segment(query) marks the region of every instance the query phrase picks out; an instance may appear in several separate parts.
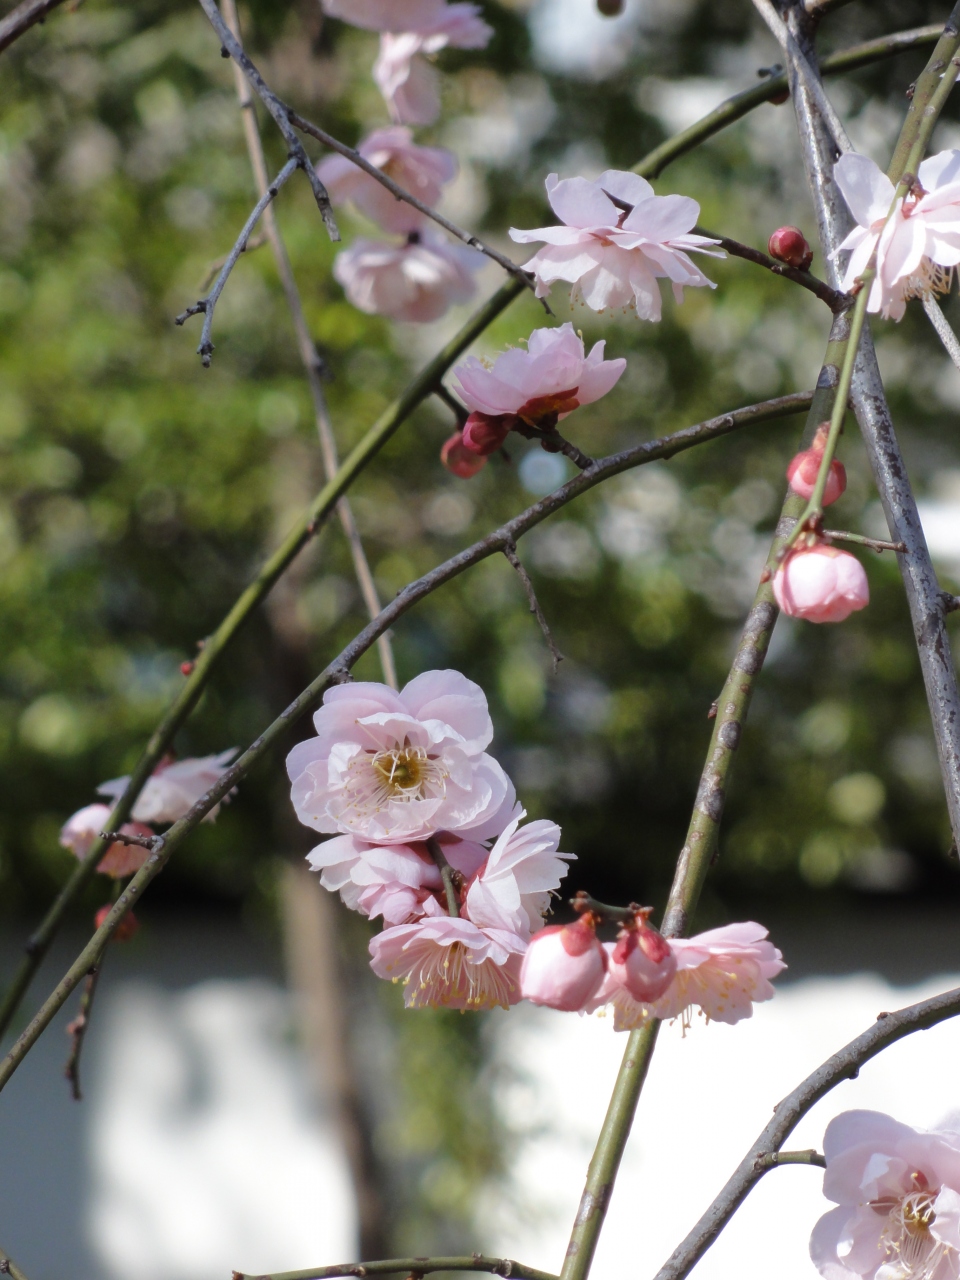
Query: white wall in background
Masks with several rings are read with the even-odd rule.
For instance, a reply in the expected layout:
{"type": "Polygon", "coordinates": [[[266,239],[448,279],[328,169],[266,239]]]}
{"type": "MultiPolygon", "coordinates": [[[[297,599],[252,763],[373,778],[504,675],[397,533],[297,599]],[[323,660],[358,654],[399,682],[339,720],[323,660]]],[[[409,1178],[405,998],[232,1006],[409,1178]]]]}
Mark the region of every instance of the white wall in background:
{"type": "MultiPolygon", "coordinates": [[[[782,986],[774,1000],[756,1008],[754,1019],[734,1027],[697,1022],[684,1039],[678,1025],[663,1027],[592,1272],[594,1280],[649,1280],[709,1204],[771,1116],[772,1107],[813,1068],[872,1023],[878,1012],[901,1007],[960,984],[960,975],[944,977],[915,988],[895,988],[873,975],[809,980],[782,986]]],[[[490,1225],[483,1238],[484,1249],[556,1273],[560,1267],[593,1147],[625,1044],[609,1022],[524,1006],[498,1021],[495,1052],[508,1081],[501,1088],[502,1111],[513,1128],[525,1132],[513,1163],[514,1187],[494,1195],[479,1217],[490,1225]]],[[[842,1110],[859,1107],[884,1110],[915,1126],[930,1127],[960,1109],[960,1019],[900,1041],[821,1101],[787,1142],[787,1148],[820,1147],[826,1122],[842,1110]]],[[[814,1221],[830,1207],[821,1195],[821,1171],[802,1166],[773,1170],[764,1179],[694,1272],[699,1280],[814,1280],[816,1274],[806,1252],[814,1221]]]]}
{"type": "Polygon", "coordinates": [[[227,1280],[232,1269],[255,1273],[295,1269],[354,1258],[356,1248],[355,1211],[347,1168],[332,1129],[311,1101],[303,1064],[293,1046],[289,1001],[281,990],[261,980],[207,982],[173,994],[146,983],[124,983],[102,1007],[100,1070],[92,1098],[90,1230],[95,1251],[113,1280],[227,1280]]]}

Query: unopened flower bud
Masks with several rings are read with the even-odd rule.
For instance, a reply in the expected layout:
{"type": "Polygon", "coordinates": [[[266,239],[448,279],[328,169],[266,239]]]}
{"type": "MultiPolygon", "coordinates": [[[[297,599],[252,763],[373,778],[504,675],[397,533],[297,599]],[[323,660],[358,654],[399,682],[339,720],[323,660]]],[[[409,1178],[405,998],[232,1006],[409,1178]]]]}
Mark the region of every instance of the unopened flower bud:
{"type": "Polygon", "coordinates": [[[193,673],[195,665],[193,661],[188,660],[181,663],[180,668],[181,674],[186,677],[190,676],[193,673]]]}
{"type": "Polygon", "coordinates": [[[814,254],[802,232],[796,226],[784,226],[776,230],[770,237],[768,243],[768,251],[771,256],[797,269],[805,271],[809,269],[814,254]]]}
{"type": "Polygon", "coordinates": [[[843,621],[853,612],[864,608],[869,602],[869,589],[866,574],[860,561],[851,554],[825,544],[790,553],[778,569],[773,580],[773,592],[778,605],[785,614],[818,623],[843,621]]]}
{"type": "MultiPolygon", "coordinates": [[[[796,454],[787,468],[786,475],[791,489],[801,497],[808,499],[812,496],[823,457],[823,450],[814,447],[796,454]]],[[[845,490],[847,481],[845,468],[842,463],[835,459],[830,464],[822,502],[824,506],[829,505],[837,500],[845,490]]]]}
{"type": "Polygon", "coordinates": [[[462,437],[465,448],[480,456],[486,457],[500,449],[511,428],[512,422],[517,420],[511,415],[490,415],[476,411],[470,414],[463,428],[462,437]]]}
{"type": "Polygon", "coordinates": [[[666,939],[643,921],[637,928],[626,929],[621,932],[611,957],[613,964],[619,967],[622,983],[633,998],[642,1003],[652,1003],[664,993],[675,975],[677,966],[675,955],[666,939]]]}
{"type": "Polygon", "coordinates": [[[444,443],[441,449],[440,458],[443,465],[451,472],[460,478],[469,479],[478,473],[486,464],[486,458],[469,449],[464,445],[462,433],[458,431],[444,443]]]}
{"type": "MultiPolygon", "coordinates": [[[[139,930],[140,925],[132,911],[128,911],[121,919],[112,936],[115,942],[126,942],[131,940],[139,930]]],[[[113,907],[109,903],[98,910],[95,917],[95,926],[98,930],[103,924],[113,907]]]]}
{"type": "Polygon", "coordinates": [[[534,1003],[565,1011],[578,1011],[598,990],[605,975],[606,955],[597,937],[593,922],[586,916],[567,926],[548,926],[534,935],[524,956],[520,977],[521,996],[534,1003]]]}

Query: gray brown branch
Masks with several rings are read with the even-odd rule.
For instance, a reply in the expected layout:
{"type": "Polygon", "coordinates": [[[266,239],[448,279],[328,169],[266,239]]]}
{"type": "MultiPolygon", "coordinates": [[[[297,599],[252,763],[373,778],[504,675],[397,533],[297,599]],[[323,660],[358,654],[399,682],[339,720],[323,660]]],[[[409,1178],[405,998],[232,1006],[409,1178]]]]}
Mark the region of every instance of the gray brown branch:
{"type": "Polygon", "coordinates": [[[553,670],[556,675],[563,656],[553,639],[548,623],[539,602],[532,582],[517,553],[515,544],[512,540],[505,543],[502,550],[505,557],[517,573],[526,594],[531,614],[536,618],[553,659],[553,670]]]}
{"type": "Polygon", "coordinates": [[[736,241],[697,226],[697,233],[718,240],[720,245],[727,253],[751,262],[795,283],[808,290],[823,301],[834,314],[844,311],[853,304],[853,297],[832,287],[809,272],[799,270],[776,260],[767,254],[736,241]]]}
{"type": "Polygon", "coordinates": [[[70,1084],[72,1097],[76,1101],[82,1100],[79,1072],[81,1054],[89,1026],[90,1017],[102,966],[102,962],[94,967],[88,973],[81,999],[77,1017],[70,1022],[66,1030],[71,1037],[71,1048],[64,1070],[64,1075],[70,1084]]]}
{"type": "Polygon", "coordinates": [[[50,12],[64,2],[64,0],[25,0],[0,21],[0,51],[5,49],[35,24],[42,23],[50,12]]]}

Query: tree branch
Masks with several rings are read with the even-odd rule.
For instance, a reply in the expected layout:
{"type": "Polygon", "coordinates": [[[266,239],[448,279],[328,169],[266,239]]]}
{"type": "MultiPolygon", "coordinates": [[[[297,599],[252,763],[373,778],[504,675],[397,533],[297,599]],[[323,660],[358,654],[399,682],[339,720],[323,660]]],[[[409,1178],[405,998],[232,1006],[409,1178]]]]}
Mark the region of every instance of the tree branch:
{"type": "Polygon", "coordinates": [[[79,1073],[80,1057],[89,1025],[89,1020],[102,966],[102,962],[90,970],[87,976],[77,1016],[66,1028],[72,1039],[71,1048],[64,1071],[64,1075],[70,1084],[72,1096],[75,1101],[82,1101],[79,1073]]]}
{"type": "Polygon", "coordinates": [[[810,406],[815,393],[801,392],[746,407],[604,458],[510,521],[407,586],[344,649],[219,778],[216,784],[180,819],[154,841],[154,852],[129,882],[105,920],[0,1064],[0,1090],[4,1087],[65,1000],[99,958],[125,913],[132,908],[184,838],[225,795],[257,764],[300,716],[315,706],[330,685],[342,679],[383,632],[416,603],[475,564],[495,554],[581,494],[610,477],[653,460],[667,458],[707,440],[718,438],[740,427],[789,416],[810,406]]]}
{"type": "Polygon", "coordinates": [[[834,530],[823,530],[821,536],[829,542],[838,541],[843,541],[869,548],[879,553],[886,550],[903,553],[907,552],[906,543],[875,539],[850,532],[834,530]]]}
{"type": "Polygon", "coordinates": [[[44,22],[48,14],[65,0],[25,0],[0,21],[0,51],[5,49],[35,24],[44,22]]]}
{"type": "Polygon", "coordinates": [[[775,1106],[773,1118],[763,1130],[719,1195],[697,1224],[656,1275],[655,1280],[682,1280],[711,1245],[760,1178],[775,1164],[789,1162],[783,1157],[771,1158],[800,1121],[820,1099],[845,1080],[855,1078],[861,1067],[893,1043],[916,1031],[928,1029],[960,1013],[960,987],[893,1013],[880,1013],[875,1024],[827,1060],[775,1106]]]}
{"type": "Polygon", "coordinates": [[[502,1277],[506,1280],[557,1280],[555,1276],[511,1260],[475,1254],[465,1257],[416,1257],[345,1264],[253,1277],[237,1271],[233,1272],[233,1280],[334,1280],[341,1277],[356,1277],[360,1280],[367,1276],[406,1273],[413,1276],[422,1276],[436,1272],[485,1272],[502,1277]]]}
{"type": "Polygon", "coordinates": [[[814,1149],[782,1152],[769,1152],[758,1156],[755,1162],[755,1167],[761,1172],[766,1172],[773,1168],[789,1165],[805,1165],[821,1168],[826,1168],[826,1161],[824,1156],[814,1149]]]}
{"type": "MultiPolygon", "coordinates": [[[[8,1275],[14,1280],[28,1280],[25,1275],[2,1249],[0,1249],[0,1275],[8,1275]]],[[[539,1280],[535,1277],[531,1277],[531,1280],[539,1280]]]]}
{"type": "Polygon", "coordinates": [[[924,310],[933,327],[937,333],[945,349],[956,367],[960,370],[960,342],[943,313],[935,298],[932,294],[925,294],[922,300],[924,310]]]}
{"type": "Polygon", "coordinates": [[[699,234],[715,239],[726,252],[765,268],[773,273],[791,281],[810,291],[828,306],[833,313],[837,314],[849,308],[853,302],[852,296],[835,289],[809,272],[796,269],[740,242],[722,236],[698,226],[694,229],[699,234]]]}
{"type": "Polygon", "coordinates": [[[516,551],[516,545],[512,541],[506,543],[503,548],[503,554],[516,572],[523,586],[528,601],[530,613],[536,618],[553,659],[553,670],[556,675],[563,656],[554,641],[547,621],[539,602],[532,582],[516,551]]]}
{"type": "MultiPolygon", "coordinates": [[[[272,204],[263,211],[263,223],[266,237],[269,241],[292,320],[299,353],[311,392],[325,475],[328,481],[334,477],[339,466],[336,443],[322,383],[323,363],[311,336],[292,268],[272,204]]],[[[266,163],[255,112],[255,102],[247,80],[238,64],[233,62],[235,86],[241,110],[247,149],[259,194],[263,197],[269,185],[266,163]]],[[[364,603],[371,619],[379,613],[381,606],[371,570],[348,498],[344,495],[337,504],[337,512],[351,552],[355,573],[364,603]]],[[[397,674],[390,637],[386,634],[377,639],[378,652],[385,683],[394,690],[398,688],[397,674]]],[[[240,40],[240,29],[235,0],[221,0],[225,20],[232,33],[240,40]]]]}

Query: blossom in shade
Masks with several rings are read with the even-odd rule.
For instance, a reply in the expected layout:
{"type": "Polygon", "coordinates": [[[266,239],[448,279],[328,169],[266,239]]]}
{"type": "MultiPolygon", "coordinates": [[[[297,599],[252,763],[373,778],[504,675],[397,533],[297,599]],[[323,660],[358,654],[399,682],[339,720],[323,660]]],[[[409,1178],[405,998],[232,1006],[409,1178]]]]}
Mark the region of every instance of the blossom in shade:
{"type": "Polygon", "coordinates": [[[462,431],[458,430],[446,440],[440,451],[440,461],[453,474],[464,479],[470,479],[486,466],[487,457],[479,455],[464,444],[462,431]]]}
{"type": "Polygon", "coordinates": [[[639,319],[660,320],[661,300],[657,278],[670,279],[677,302],[682,301],[684,286],[714,286],[689,257],[690,252],[703,252],[719,258],[726,255],[711,248],[719,242],[692,232],[701,211],[696,200],[678,195],[656,196],[647,181],[631,172],[607,170],[594,182],[581,177],[561,180],[553,173],[546,180],[548,199],[562,225],[529,230],[510,229],[511,238],[522,243],[542,241],[546,244],[524,266],[537,277],[537,296],[545,296],[558,279],[573,284],[571,300],[579,298],[595,311],[634,305],[639,319]]]}
{"type": "Polygon", "coordinates": [[[772,587],[777,604],[785,614],[817,623],[840,622],[869,603],[869,587],[864,567],[854,555],[825,544],[820,544],[813,547],[789,552],[774,575],[772,587]]]}
{"type": "MultiPolygon", "coordinates": [[[[82,861],[86,856],[101,833],[107,830],[111,812],[110,806],[99,803],[94,803],[83,808],[72,815],[61,829],[59,843],[82,861]]],[[[141,868],[150,855],[150,851],[142,846],[114,842],[107,849],[97,867],[98,872],[119,879],[133,874],[141,868]]],[[[130,836],[151,837],[155,834],[150,828],[138,822],[129,822],[121,826],[120,833],[130,836]]]]}
{"type": "Polygon", "coordinates": [[[379,977],[405,983],[404,1001],[407,1007],[441,1006],[465,1010],[477,1010],[514,1004],[520,997],[518,977],[526,940],[508,930],[479,927],[468,920],[443,914],[441,908],[434,903],[431,914],[415,922],[384,930],[370,942],[371,967],[379,977]]]}
{"type": "MultiPolygon", "coordinates": [[[[320,883],[328,890],[338,892],[347,907],[372,918],[382,916],[386,926],[405,924],[425,914],[427,898],[443,898],[443,887],[440,872],[424,843],[375,845],[350,835],[339,835],[321,844],[308,855],[307,860],[312,869],[320,872],[320,883]]],[[[477,842],[444,835],[440,841],[442,851],[448,862],[469,881],[488,858],[488,848],[477,842]]]]}
{"type": "Polygon", "coordinates": [[[321,0],[321,7],[328,16],[338,18],[355,26],[378,31],[408,31],[435,22],[445,7],[445,0],[321,0]]]}
{"type": "Polygon", "coordinates": [[[301,822],[321,832],[351,834],[372,843],[393,844],[425,839],[443,830],[481,841],[499,834],[513,815],[515,790],[500,765],[484,751],[494,734],[485,696],[478,686],[456,671],[442,670],[421,673],[398,693],[379,683],[359,682],[330,688],[313,719],[318,736],[296,745],[287,758],[294,807],[301,822]]]}
{"type": "Polygon", "coordinates": [[[813,252],[801,230],[794,226],[783,226],[773,232],[768,241],[768,251],[771,256],[799,270],[808,270],[812,262],[813,252]]]}
{"type": "Polygon", "coordinates": [[[607,958],[591,920],[585,916],[570,925],[548,926],[534,935],[524,956],[520,976],[520,995],[534,1003],[569,1012],[578,1011],[596,994],[604,980],[607,958]]]}
{"type": "MultiPolygon", "coordinates": [[[[185,815],[220,779],[227,770],[237,751],[235,747],[220,753],[200,758],[189,758],[179,761],[164,759],[147,781],[132,809],[132,818],[138,822],[160,824],[172,823],[185,815]]],[[[106,795],[115,801],[124,792],[130,777],[123,777],[105,782],[97,788],[98,794],[106,795]]],[[[204,821],[214,821],[222,803],[229,799],[229,794],[205,815],[204,821]]]]}
{"type": "Polygon", "coordinates": [[[550,431],[574,409],[597,400],[609,392],[627,368],[625,359],[604,360],[605,341],[599,341],[587,356],[582,339],[568,322],[558,328],[541,328],[530,333],[526,348],[510,348],[489,365],[471,356],[453,370],[461,397],[471,411],[463,430],[464,447],[484,457],[499,448],[510,430],[527,426],[550,431]]]}
{"type": "Polygon", "coordinates": [[[810,1254],[816,1268],[829,1280],[955,1280],[960,1270],[960,1134],[946,1131],[920,1132],[878,1111],[845,1111],[827,1126],[823,1145],[826,1164],[823,1186],[824,1195],[838,1205],[818,1220],[811,1237],[810,1254]]]}
{"type": "MultiPolygon", "coordinates": [[[[411,131],[407,127],[396,126],[374,131],[358,145],[359,154],[405,190],[428,206],[435,206],[441,197],[443,186],[454,179],[458,168],[456,158],[444,148],[426,147],[413,142],[411,131]]],[[[425,216],[410,204],[397,199],[388,189],[345,156],[334,154],[324,159],[315,169],[335,205],[350,200],[356,208],[386,231],[405,234],[423,227],[425,216]]]]}
{"type": "Polygon", "coordinates": [[[676,974],[677,968],[676,956],[667,939],[643,920],[637,923],[637,927],[624,929],[611,951],[611,960],[623,985],[634,1000],[649,1004],[664,994],[676,974]]]}
{"type": "MultiPolygon", "coordinates": [[[[786,476],[791,489],[800,496],[809,500],[813,493],[826,445],[830,425],[826,423],[819,426],[810,448],[797,453],[788,465],[786,476]]],[[[833,504],[846,490],[846,472],[844,466],[836,459],[832,459],[829,469],[823,499],[823,506],[833,504]]]]}
{"type": "Polygon", "coordinates": [[[362,311],[404,321],[427,322],[439,319],[452,305],[467,302],[476,290],[473,274],[484,264],[483,256],[475,250],[448,242],[428,230],[410,234],[404,243],[395,244],[359,239],[335,259],[333,273],[351,303],[362,311]]]}
{"type": "Polygon", "coordinates": [[[876,250],[876,275],[871,285],[868,310],[898,321],[903,316],[907,299],[948,289],[954,267],[960,262],[960,150],[948,150],[927,158],[918,166],[917,183],[907,196],[894,202],[895,186],[869,157],[851,152],[840,157],[834,169],[834,177],[857,224],[835,252],[851,251],[841,288],[849,290],[866,269],[876,250]]]}
{"type": "MultiPolygon", "coordinates": [[[[112,941],[123,943],[131,940],[140,929],[140,923],[131,909],[123,916],[112,934],[112,941]]],[[[95,915],[95,928],[99,930],[112,909],[112,904],[107,904],[100,908],[95,915]]]]}
{"type": "Polygon", "coordinates": [[[545,820],[535,820],[521,827],[520,823],[526,812],[521,810],[510,822],[496,841],[466,892],[464,900],[464,915],[479,926],[506,929],[526,938],[535,930],[540,929],[553,892],[568,871],[567,861],[576,856],[558,852],[561,830],[555,823],[545,820]]]}
{"type": "Polygon", "coordinates": [[[431,124],[437,119],[440,109],[439,77],[425,55],[435,54],[447,47],[470,49],[485,48],[493,33],[492,28],[481,19],[479,6],[471,3],[456,3],[438,7],[434,16],[413,27],[393,28],[381,35],[379,55],[373,67],[373,77],[383,95],[392,119],[399,124],[431,124]]]}

